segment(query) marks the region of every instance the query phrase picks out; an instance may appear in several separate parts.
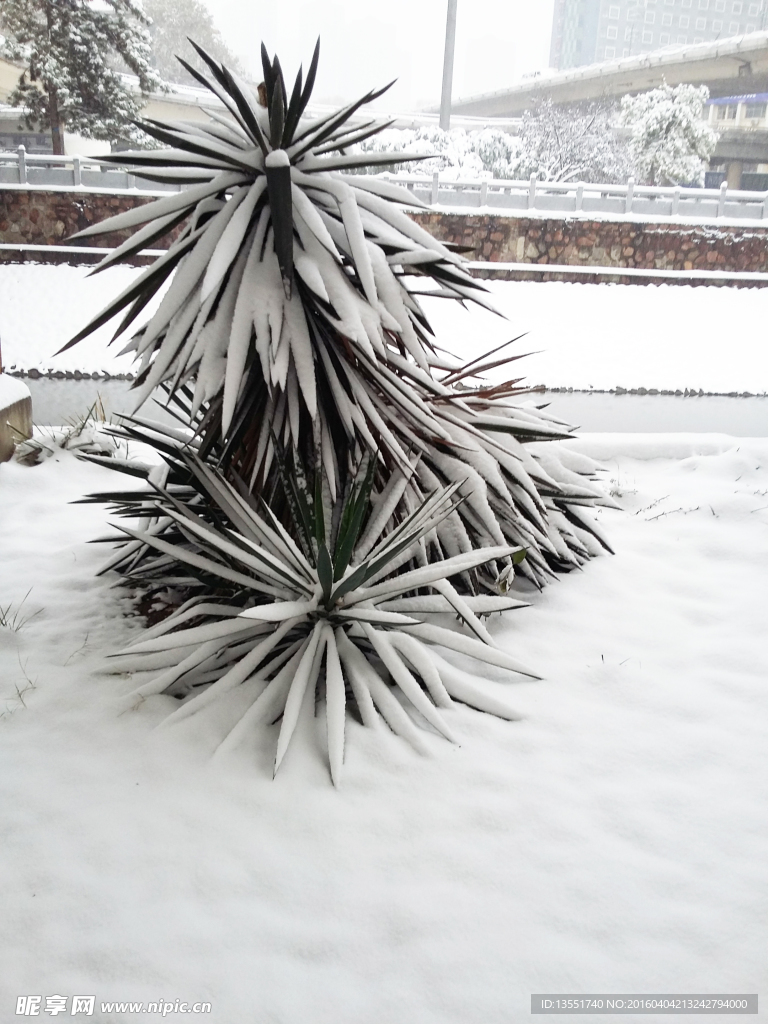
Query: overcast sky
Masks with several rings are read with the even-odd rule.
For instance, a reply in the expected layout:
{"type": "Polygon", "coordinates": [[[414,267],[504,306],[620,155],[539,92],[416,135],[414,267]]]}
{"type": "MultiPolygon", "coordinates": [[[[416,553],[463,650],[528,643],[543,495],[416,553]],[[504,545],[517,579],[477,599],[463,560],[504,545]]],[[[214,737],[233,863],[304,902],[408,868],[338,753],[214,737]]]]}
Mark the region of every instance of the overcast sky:
{"type": "MultiPolygon", "coordinates": [[[[271,53],[277,51],[284,69],[292,79],[300,63],[308,64],[317,35],[321,35],[321,63],[314,99],[318,102],[336,102],[350,99],[397,76],[398,80],[385,104],[390,110],[412,110],[439,103],[447,0],[206,0],[217,24],[227,43],[254,75],[259,74],[258,51],[263,39],[271,53]]],[[[458,0],[458,12],[454,98],[500,89],[523,74],[547,67],[554,0],[458,0]]]]}

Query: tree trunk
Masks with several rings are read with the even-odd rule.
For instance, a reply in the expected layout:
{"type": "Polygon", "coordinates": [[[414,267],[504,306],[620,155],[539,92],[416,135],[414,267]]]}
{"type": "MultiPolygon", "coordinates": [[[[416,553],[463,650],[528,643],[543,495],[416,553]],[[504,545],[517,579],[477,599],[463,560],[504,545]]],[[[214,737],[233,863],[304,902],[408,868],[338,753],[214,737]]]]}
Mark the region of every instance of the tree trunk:
{"type": "MultiPolygon", "coordinates": [[[[59,113],[57,89],[51,86],[45,88],[48,95],[48,109],[51,131],[53,154],[58,155],[64,155],[64,146],[63,127],[59,113]]],[[[53,34],[53,8],[49,1],[45,9],[49,40],[53,34]]]]}
{"type": "Polygon", "coordinates": [[[49,100],[49,117],[51,128],[51,132],[53,151],[54,155],[64,155],[65,151],[64,146],[64,139],[63,126],[59,115],[57,89],[50,89],[48,94],[49,100]]]}

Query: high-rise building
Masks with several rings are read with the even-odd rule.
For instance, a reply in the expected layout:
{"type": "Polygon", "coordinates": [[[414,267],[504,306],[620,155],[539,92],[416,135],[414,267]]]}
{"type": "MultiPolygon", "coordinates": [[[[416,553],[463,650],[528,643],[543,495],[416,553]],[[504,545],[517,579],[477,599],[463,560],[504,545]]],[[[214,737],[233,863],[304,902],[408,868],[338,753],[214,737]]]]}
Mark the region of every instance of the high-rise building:
{"type": "Polygon", "coordinates": [[[601,10],[602,0],[555,0],[555,5],[550,56],[550,66],[562,69],[593,63],[596,58],[595,54],[601,10]]]}
{"type": "Polygon", "coordinates": [[[768,0],[556,0],[550,60],[551,66],[561,69],[642,53],[672,45],[708,42],[761,30],[768,27],[768,0]]]}

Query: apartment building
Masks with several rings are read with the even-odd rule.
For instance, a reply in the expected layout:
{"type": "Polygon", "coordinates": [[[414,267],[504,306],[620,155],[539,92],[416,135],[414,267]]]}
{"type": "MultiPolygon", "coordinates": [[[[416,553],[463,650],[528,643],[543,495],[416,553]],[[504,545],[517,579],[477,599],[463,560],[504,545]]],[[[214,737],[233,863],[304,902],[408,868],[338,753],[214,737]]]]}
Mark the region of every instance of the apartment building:
{"type": "Polygon", "coordinates": [[[708,42],[758,31],[768,27],[768,0],[556,0],[550,60],[551,66],[562,69],[657,50],[666,46],[708,42]]]}

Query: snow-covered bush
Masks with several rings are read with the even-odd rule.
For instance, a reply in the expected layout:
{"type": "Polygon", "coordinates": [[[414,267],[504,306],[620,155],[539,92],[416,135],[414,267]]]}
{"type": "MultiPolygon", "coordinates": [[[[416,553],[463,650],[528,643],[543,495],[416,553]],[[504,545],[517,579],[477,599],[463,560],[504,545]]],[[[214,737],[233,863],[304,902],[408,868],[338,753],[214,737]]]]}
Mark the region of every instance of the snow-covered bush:
{"type": "Polygon", "coordinates": [[[519,136],[520,154],[517,166],[519,177],[526,178],[534,174],[542,181],[575,181],[617,183],[625,182],[632,171],[626,143],[616,129],[614,114],[610,108],[598,105],[587,109],[557,105],[550,100],[544,100],[533,110],[524,112],[519,136]]]}
{"type": "Polygon", "coordinates": [[[175,525],[160,538],[153,529],[123,528],[131,540],[116,558],[129,580],[135,571],[140,582],[155,574],[164,582],[172,569],[176,582],[188,575],[189,600],[115,658],[112,669],[159,672],[134,692],[130,704],[160,693],[188,699],[171,717],[177,720],[228,700],[236,689],[239,702],[249,692],[250,706],[224,741],[225,749],[253,731],[281,718],[274,767],[276,773],[296,728],[305,697],[325,696],[329,763],[334,784],[341,778],[347,705],[353,705],[364,725],[375,725],[380,714],[393,731],[421,748],[417,729],[388,684],[390,679],[408,705],[448,740],[454,737],[440,710],[452,707],[454,699],[505,718],[515,717],[504,703],[483,692],[467,673],[444,660],[435,649],[441,647],[518,674],[535,674],[499,648],[479,617],[525,606],[509,595],[462,596],[449,579],[470,572],[488,560],[502,557],[521,560],[525,553],[505,546],[469,552],[402,571],[439,523],[457,505],[456,486],[442,488],[391,532],[384,517],[369,514],[374,473],[363,466],[348,493],[332,502],[322,483],[312,498],[290,483],[295,542],[269,508],[261,515],[218,473],[180,448],[175,461],[191,471],[200,501],[180,504],[172,489],[156,483],[154,510],[175,525]],[[427,614],[458,614],[467,628],[458,631],[423,618],[427,614]],[[147,545],[153,552],[136,571],[133,567],[136,551],[147,545]]]}
{"type": "Polygon", "coordinates": [[[630,131],[629,146],[638,180],[650,185],[702,185],[704,180],[705,166],[717,146],[718,134],[710,128],[704,119],[704,111],[709,95],[708,87],[683,84],[673,87],[665,82],[661,87],[639,95],[623,97],[621,105],[621,121],[630,131]]]}
{"type": "Polygon", "coordinates": [[[101,398],[97,398],[88,410],[80,416],[73,417],[64,425],[35,428],[32,437],[20,440],[16,447],[14,457],[17,461],[29,466],[39,464],[61,451],[69,451],[79,454],[96,455],[102,457],[111,457],[117,454],[120,448],[120,442],[107,429],[107,419],[101,398]]]}
{"type": "Polygon", "coordinates": [[[470,137],[473,149],[481,161],[485,173],[489,174],[491,178],[512,180],[519,177],[522,157],[522,142],[518,137],[495,128],[487,128],[477,132],[472,132],[470,137]]]}
{"type": "MultiPolygon", "coordinates": [[[[360,144],[355,151],[364,154],[425,154],[430,157],[416,165],[411,161],[395,162],[390,169],[400,174],[420,176],[437,172],[446,180],[475,180],[508,175],[509,157],[517,148],[515,138],[497,130],[486,130],[482,132],[468,132],[463,129],[444,130],[436,126],[427,126],[416,129],[387,129],[360,144]],[[494,174],[495,170],[503,170],[503,175],[494,174]]],[[[371,168],[361,168],[362,173],[370,173],[371,168]]]]}
{"type": "MultiPolygon", "coordinates": [[[[111,266],[181,225],[169,249],[69,343],[75,343],[120,312],[119,336],[131,328],[127,350],[138,354],[138,405],[160,386],[187,429],[169,429],[130,418],[118,434],[154,445],[167,469],[146,474],[150,488],[111,496],[122,511],[143,521],[112,566],[153,594],[178,586],[190,594],[183,625],[214,642],[222,623],[208,637],[208,619],[223,602],[248,613],[265,643],[290,621],[300,647],[312,628],[312,656],[301,657],[302,694],[313,705],[322,680],[313,660],[328,651],[324,679],[355,690],[357,669],[348,667],[343,651],[347,641],[381,664],[408,696],[411,676],[428,703],[439,693],[427,659],[406,636],[450,647],[449,638],[428,628],[425,588],[435,590],[476,634],[475,613],[503,597],[515,564],[535,585],[580,565],[607,543],[585,509],[610,502],[594,482],[595,464],[575,453],[528,449],[527,444],[570,437],[567,427],[534,405],[514,401],[526,391],[518,377],[491,387],[481,374],[505,361],[496,351],[462,366],[440,349],[417,298],[422,292],[490,306],[483,286],[471,278],[463,258],[417,225],[402,209],[415,201],[411,193],[379,179],[345,173],[366,165],[387,166],[388,154],[349,152],[384,125],[349,126],[349,117],[378,92],[319,120],[303,119],[319,62],[316,48],[305,85],[301,71],[289,99],[279,64],[262,49],[266,107],[243,82],[200,49],[212,76],[187,69],[220,98],[229,113],[209,123],[141,125],[169,148],[110,156],[148,178],[191,186],[80,232],[82,237],[129,228],[140,228],[98,266],[111,266]],[[374,591],[387,577],[389,592],[410,603],[412,615],[378,608],[374,591]],[[396,637],[377,638],[378,629],[407,633],[401,650],[412,667],[405,676],[387,653],[396,637]],[[133,322],[170,281],[153,313],[136,329],[133,322]],[[358,483],[363,464],[368,466],[365,489],[358,483]],[[236,586],[234,598],[223,589],[222,579],[236,586]]],[[[223,666],[240,656],[218,644],[195,652],[186,700],[221,678],[223,666]]],[[[302,698],[292,690],[272,710],[289,718],[302,698]]],[[[257,666],[236,685],[254,684],[257,666]]],[[[168,634],[178,639],[179,616],[168,634]]]]}
{"type": "MultiPolygon", "coordinates": [[[[631,174],[631,161],[625,139],[617,130],[614,110],[598,105],[588,109],[557,106],[548,100],[524,114],[518,136],[491,127],[476,132],[457,129],[445,131],[437,127],[424,127],[414,130],[387,129],[360,144],[357,152],[374,154],[418,152],[430,157],[416,165],[396,161],[391,169],[398,173],[416,176],[438,172],[444,180],[527,179],[534,173],[542,181],[581,180],[591,182],[625,182],[631,174]]],[[[370,169],[362,169],[362,173],[372,173],[370,169]]]]}

